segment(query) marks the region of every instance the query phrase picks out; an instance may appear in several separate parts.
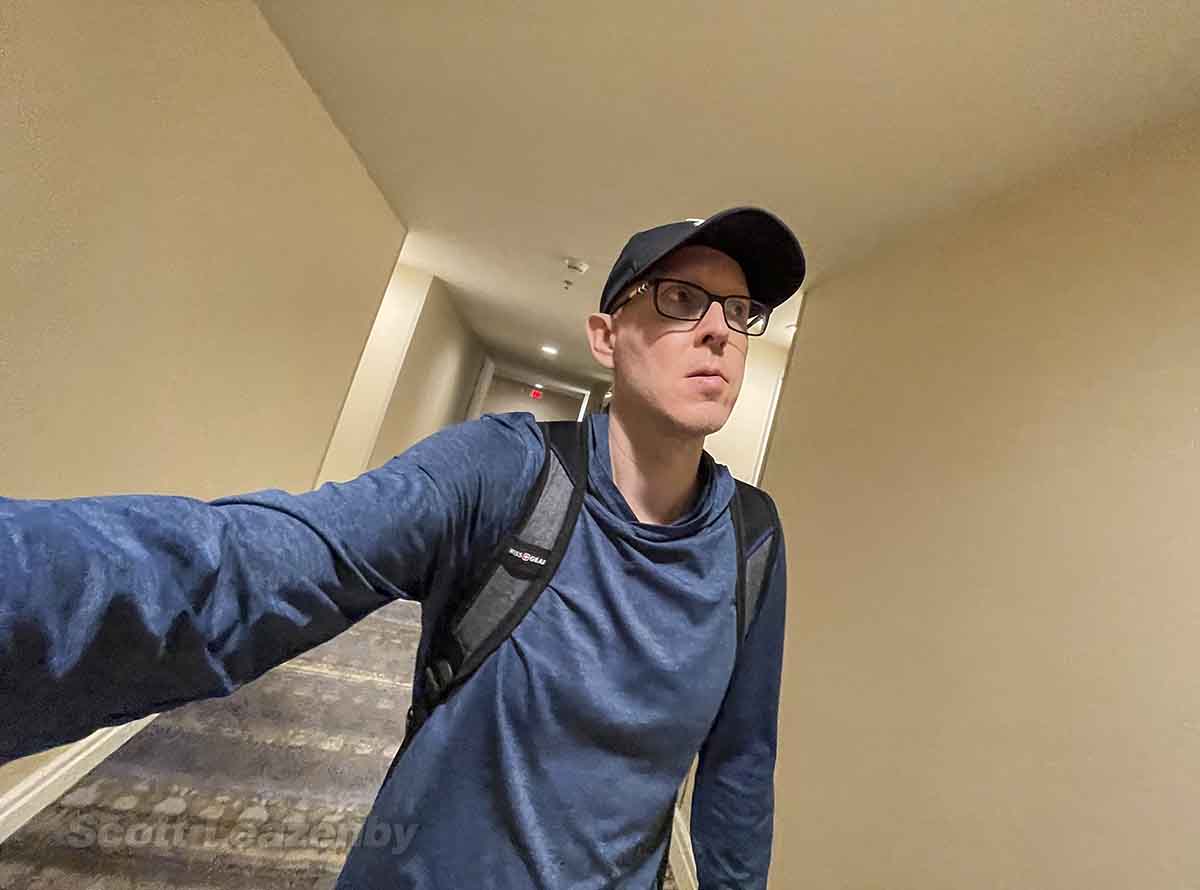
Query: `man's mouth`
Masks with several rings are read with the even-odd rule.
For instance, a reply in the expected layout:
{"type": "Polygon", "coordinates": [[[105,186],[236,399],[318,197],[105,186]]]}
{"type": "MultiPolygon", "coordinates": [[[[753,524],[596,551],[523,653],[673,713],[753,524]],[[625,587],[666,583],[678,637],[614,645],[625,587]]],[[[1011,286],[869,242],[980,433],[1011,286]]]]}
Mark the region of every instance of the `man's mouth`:
{"type": "Polygon", "coordinates": [[[694,371],[686,375],[690,378],[717,378],[722,380],[728,382],[724,375],[719,369],[711,367],[706,367],[694,371]]]}

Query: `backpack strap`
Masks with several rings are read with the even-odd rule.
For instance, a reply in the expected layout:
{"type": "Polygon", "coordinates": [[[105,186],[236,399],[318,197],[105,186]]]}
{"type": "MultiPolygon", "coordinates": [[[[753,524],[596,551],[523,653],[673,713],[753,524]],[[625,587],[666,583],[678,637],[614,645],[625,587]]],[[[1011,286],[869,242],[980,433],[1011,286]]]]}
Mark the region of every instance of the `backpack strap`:
{"type": "Polygon", "coordinates": [[[736,592],[739,654],[742,643],[757,612],[766,585],[769,581],[777,556],[779,542],[782,538],[778,514],[772,499],[765,491],[736,479],[736,491],[731,503],[731,512],[737,540],[738,575],[736,592]]]}
{"type": "Polygon", "coordinates": [[[538,423],[546,448],[540,476],[526,497],[516,529],[501,538],[495,552],[465,596],[437,624],[424,658],[419,661],[402,752],[436,707],[469,678],[512,632],[532,607],[557,570],[569,542],[586,493],[589,450],[588,425],[572,421],[538,423]]]}

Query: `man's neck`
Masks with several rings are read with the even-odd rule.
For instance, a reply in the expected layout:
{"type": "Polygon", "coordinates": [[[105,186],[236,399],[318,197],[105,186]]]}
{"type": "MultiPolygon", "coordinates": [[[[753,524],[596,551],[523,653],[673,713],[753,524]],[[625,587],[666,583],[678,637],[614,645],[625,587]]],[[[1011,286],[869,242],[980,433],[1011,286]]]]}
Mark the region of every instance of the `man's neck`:
{"type": "Polygon", "coordinates": [[[699,467],[705,437],[682,435],[667,424],[653,422],[643,413],[620,410],[614,405],[610,412],[608,435],[614,483],[640,522],[661,525],[672,524],[694,504],[699,488],[699,467]]]}

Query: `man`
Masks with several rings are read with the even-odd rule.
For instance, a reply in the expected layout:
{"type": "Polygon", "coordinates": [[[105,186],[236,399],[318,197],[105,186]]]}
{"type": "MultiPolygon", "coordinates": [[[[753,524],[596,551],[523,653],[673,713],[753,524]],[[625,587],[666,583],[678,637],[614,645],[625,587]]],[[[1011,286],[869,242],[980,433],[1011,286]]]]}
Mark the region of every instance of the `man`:
{"type": "MultiPolygon", "coordinates": [[[[669,224],[634,235],[615,265],[587,330],[594,357],[615,375],[610,410],[587,420],[591,449],[587,494],[561,563],[530,611],[471,678],[436,708],[390,768],[360,840],[378,825],[418,827],[402,848],[356,842],[339,877],[339,888],[637,888],[654,887],[667,846],[672,801],[694,755],[700,754],[691,818],[701,888],[765,888],[771,846],[776,728],[785,610],[785,567],[781,549],[739,648],[734,597],[739,561],[729,510],[735,481],[703,451],[704,438],[724,425],[740,391],[750,337],[763,333],[770,310],[798,290],[804,275],[803,253],[787,226],[765,211],[740,207],[703,220],[669,224]]],[[[206,697],[221,696],[332,636],[396,597],[420,601],[427,633],[518,520],[523,498],[538,478],[547,446],[530,414],[491,415],[439,432],[358,479],[298,495],[271,490],[205,502],[182,497],[125,496],[45,501],[0,500],[0,757],[13,757],[81,737],[93,729],[206,697]]]]}

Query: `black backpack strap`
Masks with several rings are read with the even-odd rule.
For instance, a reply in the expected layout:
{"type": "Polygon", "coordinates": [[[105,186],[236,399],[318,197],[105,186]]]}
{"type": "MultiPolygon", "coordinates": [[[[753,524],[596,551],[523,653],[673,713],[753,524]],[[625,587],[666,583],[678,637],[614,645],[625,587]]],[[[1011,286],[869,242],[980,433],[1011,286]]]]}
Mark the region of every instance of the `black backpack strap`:
{"type": "Polygon", "coordinates": [[[757,612],[766,585],[769,581],[775,563],[782,534],[778,514],[772,499],[766,492],[740,480],[736,480],[736,492],[731,504],[731,512],[736,533],[738,566],[737,597],[738,642],[739,648],[757,612]]]}
{"type": "Polygon", "coordinates": [[[418,683],[414,685],[414,702],[410,710],[402,751],[436,706],[469,678],[512,632],[532,607],[557,570],[570,539],[586,493],[589,452],[588,426],[584,423],[563,421],[538,424],[547,448],[539,478],[526,497],[516,529],[502,537],[495,552],[465,596],[439,621],[423,660],[417,665],[418,683]]]}

